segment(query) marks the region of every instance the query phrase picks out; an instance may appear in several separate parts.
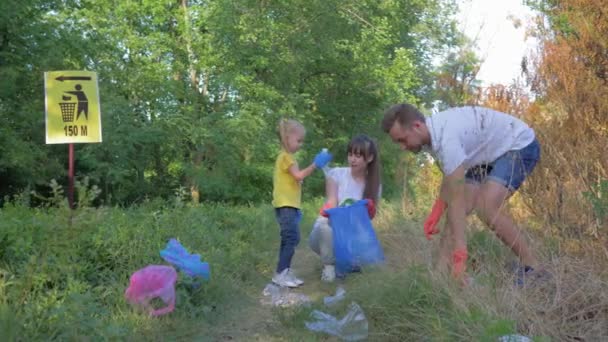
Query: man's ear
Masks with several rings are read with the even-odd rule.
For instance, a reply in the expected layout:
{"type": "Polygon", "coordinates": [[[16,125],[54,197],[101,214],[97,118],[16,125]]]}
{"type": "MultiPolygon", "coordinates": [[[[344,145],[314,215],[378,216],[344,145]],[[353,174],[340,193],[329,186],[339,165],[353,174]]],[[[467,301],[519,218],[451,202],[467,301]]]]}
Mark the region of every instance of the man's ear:
{"type": "Polygon", "coordinates": [[[422,121],[417,120],[413,122],[412,122],[411,126],[412,130],[420,134],[423,134],[423,130],[424,124],[422,121]]]}

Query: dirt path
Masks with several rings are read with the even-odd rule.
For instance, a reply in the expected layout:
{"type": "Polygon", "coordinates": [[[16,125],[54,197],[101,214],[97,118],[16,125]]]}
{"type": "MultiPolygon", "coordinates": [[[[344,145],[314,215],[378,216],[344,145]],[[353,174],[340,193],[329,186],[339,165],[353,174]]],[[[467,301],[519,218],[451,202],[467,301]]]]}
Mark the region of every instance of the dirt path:
{"type": "MultiPolygon", "coordinates": [[[[226,325],[219,327],[214,334],[214,341],[287,341],[292,339],[283,336],[281,324],[273,313],[274,307],[261,304],[262,294],[265,284],[263,284],[256,292],[251,294],[252,302],[240,308],[237,315],[229,320],[226,325]]],[[[314,302],[321,302],[325,296],[334,295],[337,286],[341,283],[325,284],[320,281],[321,269],[320,259],[308,246],[305,240],[297,249],[293,261],[292,268],[298,277],[305,282],[300,288],[290,290],[294,293],[300,293],[306,295],[314,302]]]]}

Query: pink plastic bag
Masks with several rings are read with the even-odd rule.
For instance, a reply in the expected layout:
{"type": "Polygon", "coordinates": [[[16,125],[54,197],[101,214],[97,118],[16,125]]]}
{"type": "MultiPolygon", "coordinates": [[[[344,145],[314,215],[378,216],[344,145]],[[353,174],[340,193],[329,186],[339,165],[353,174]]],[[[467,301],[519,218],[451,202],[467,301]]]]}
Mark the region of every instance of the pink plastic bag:
{"type": "Polygon", "coordinates": [[[150,265],[133,273],[131,277],[129,286],[125,292],[125,297],[131,304],[140,306],[147,310],[153,316],[157,316],[172,312],[175,306],[175,285],[177,278],[177,272],[173,267],[161,265],[150,265]],[[159,297],[167,306],[156,310],[150,306],[150,300],[159,297]]]}

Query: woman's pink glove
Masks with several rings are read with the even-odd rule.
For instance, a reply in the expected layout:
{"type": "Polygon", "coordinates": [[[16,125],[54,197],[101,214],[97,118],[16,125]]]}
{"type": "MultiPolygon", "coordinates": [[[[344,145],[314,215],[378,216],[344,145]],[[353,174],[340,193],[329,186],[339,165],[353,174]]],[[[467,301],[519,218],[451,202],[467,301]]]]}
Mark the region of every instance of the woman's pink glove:
{"type": "Polygon", "coordinates": [[[440,198],[438,198],[435,202],[432,208],[431,212],[427,218],[424,223],[424,233],[427,239],[427,240],[431,240],[433,235],[439,233],[439,229],[436,227],[442,216],[443,212],[447,207],[447,203],[440,198]]]}
{"type": "Polygon", "coordinates": [[[324,217],[328,218],[329,216],[325,210],[333,208],[333,206],[330,202],[326,202],[322,207],[319,212],[320,215],[324,217]]]}
{"type": "Polygon", "coordinates": [[[367,201],[366,205],[370,219],[371,220],[375,217],[376,213],[376,209],[374,201],[371,199],[366,199],[367,201]]]}

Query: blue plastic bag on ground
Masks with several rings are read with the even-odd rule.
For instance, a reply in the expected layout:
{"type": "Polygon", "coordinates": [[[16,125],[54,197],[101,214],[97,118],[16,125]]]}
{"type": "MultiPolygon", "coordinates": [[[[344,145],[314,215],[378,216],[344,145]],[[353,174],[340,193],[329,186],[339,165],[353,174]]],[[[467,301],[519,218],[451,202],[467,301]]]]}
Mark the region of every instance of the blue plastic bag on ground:
{"type": "Polygon", "coordinates": [[[382,248],[377,238],[370,219],[366,205],[368,200],[360,200],[349,206],[332,208],[325,210],[328,214],[333,233],[333,241],[336,271],[338,274],[342,274],[354,271],[365,265],[378,264],[384,262],[384,256],[382,248]]]}
{"type": "Polygon", "coordinates": [[[160,255],[163,259],[177,267],[189,276],[192,277],[201,277],[206,280],[209,280],[210,276],[210,271],[208,263],[202,262],[199,254],[189,254],[187,250],[175,239],[171,239],[168,243],[165,249],[160,252],[160,255]]]}

